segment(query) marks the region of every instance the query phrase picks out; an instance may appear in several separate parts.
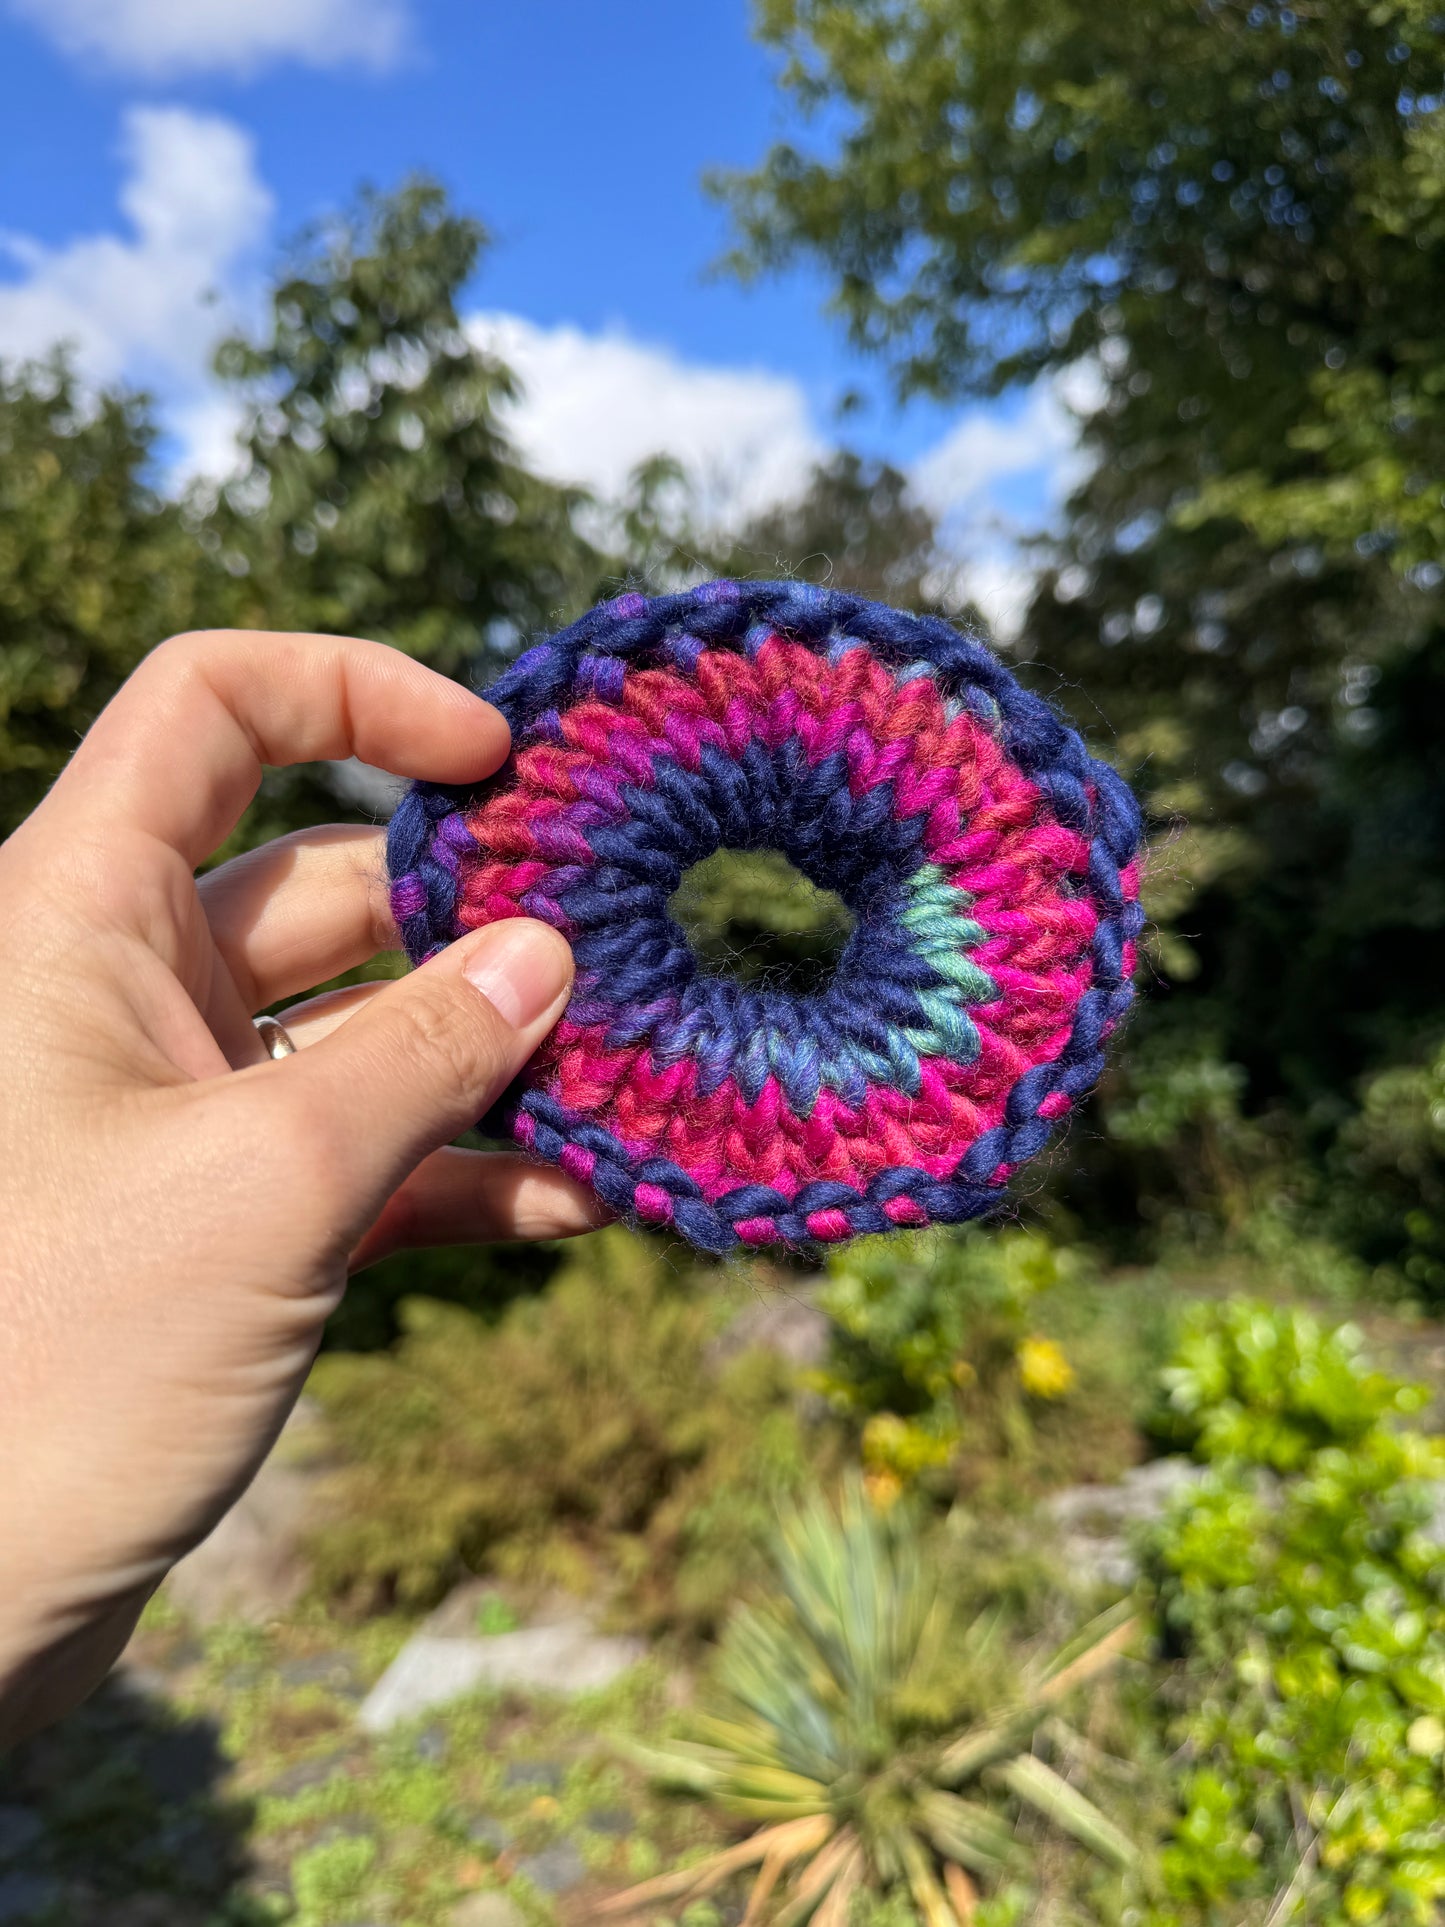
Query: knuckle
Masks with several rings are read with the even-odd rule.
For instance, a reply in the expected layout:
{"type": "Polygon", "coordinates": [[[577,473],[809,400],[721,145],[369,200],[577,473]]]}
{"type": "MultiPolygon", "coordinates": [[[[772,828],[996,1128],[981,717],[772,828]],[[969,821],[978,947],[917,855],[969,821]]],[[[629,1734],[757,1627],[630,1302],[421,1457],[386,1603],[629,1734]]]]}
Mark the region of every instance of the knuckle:
{"type": "Polygon", "coordinates": [[[168,703],[182,697],[199,683],[207,683],[234,638],[234,632],[218,630],[200,630],[179,633],[166,639],[151,650],[136,670],[133,681],[148,691],[152,699],[168,703]]]}
{"type": "Polygon", "coordinates": [[[167,638],[151,651],[147,661],[150,666],[173,673],[184,673],[195,667],[199,662],[223,652],[235,643],[237,632],[223,629],[182,631],[167,638]]]}
{"type": "Polygon", "coordinates": [[[502,1057],[494,1027],[488,1023],[485,1008],[471,1009],[472,1000],[458,998],[441,985],[429,985],[414,977],[409,986],[411,994],[397,1004],[398,1046],[410,1063],[420,1067],[438,1093],[455,1101],[459,1109],[480,1104],[497,1077],[502,1057]]]}

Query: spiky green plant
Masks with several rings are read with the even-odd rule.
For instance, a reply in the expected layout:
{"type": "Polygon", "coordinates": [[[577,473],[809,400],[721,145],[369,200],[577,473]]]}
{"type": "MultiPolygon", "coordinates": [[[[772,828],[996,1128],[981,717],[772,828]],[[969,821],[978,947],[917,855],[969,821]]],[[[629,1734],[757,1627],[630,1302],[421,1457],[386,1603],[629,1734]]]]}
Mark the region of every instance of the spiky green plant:
{"type": "Polygon", "coordinates": [[[781,1927],[843,1927],[855,1891],[907,1889],[928,1927],[967,1927],[978,1897],[978,1881],[1027,1872],[1030,1855],[1014,1821],[1025,1807],[1114,1867],[1129,1868],[1138,1858],[1130,1841],[1098,1807],[1033,1750],[1043,1727],[1057,1734],[1059,1709],[1069,1696],[1114,1663],[1134,1629],[1126,1604],[1095,1621],[1045,1664],[1023,1672],[1010,1668],[997,1615],[963,1622],[953,1607],[937,1562],[902,1511],[881,1515],[853,1483],[836,1509],[817,1496],[783,1515],[775,1547],[775,1594],[735,1613],[722,1639],[713,1708],[700,1720],[698,1737],[638,1756],[659,1780],[761,1826],[740,1844],[617,1896],[600,1911],[615,1916],[698,1898],[744,1867],[758,1868],[744,1927],[770,1917],[781,1927]]]}

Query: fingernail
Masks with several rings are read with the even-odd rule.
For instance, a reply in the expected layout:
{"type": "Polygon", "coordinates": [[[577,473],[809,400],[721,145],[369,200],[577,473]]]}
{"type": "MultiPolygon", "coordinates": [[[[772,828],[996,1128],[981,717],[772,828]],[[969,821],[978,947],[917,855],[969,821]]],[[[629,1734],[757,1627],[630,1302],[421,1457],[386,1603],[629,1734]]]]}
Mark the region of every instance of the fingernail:
{"type": "Polygon", "coordinates": [[[525,1028],[550,1009],[571,978],[570,958],[564,940],[548,926],[531,919],[506,919],[479,936],[463,964],[463,974],[485,996],[505,1022],[514,1029],[525,1028]]]}

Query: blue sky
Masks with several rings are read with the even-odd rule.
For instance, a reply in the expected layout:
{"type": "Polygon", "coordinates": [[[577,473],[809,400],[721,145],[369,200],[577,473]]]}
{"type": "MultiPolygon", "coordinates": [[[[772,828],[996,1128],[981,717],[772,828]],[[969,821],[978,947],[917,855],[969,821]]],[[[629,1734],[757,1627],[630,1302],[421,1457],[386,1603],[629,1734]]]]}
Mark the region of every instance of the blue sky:
{"type": "Polygon", "coordinates": [[[35,352],[60,334],[73,339],[95,378],[145,381],[163,400],[183,469],[222,464],[231,423],[205,372],[210,348],[223,321],[253,313],[262,272],[282,239],[366,180],[387,186],[417,168],[436,174],[496,239],[471,296],[477,327],[516,362],[529,390],[513,430],[538,465],[606,490],[652,445],[668,445],[701,475],[712,510],[724,519],[799,488],[809,463],[842,433],[833,411],[844,390],[861,389],[871,404],[845,428],[852,442],[899,462],[1000,595],[1018,587],[1010,532],[1042,521],[1070,470],[1068,421],[1051,393],[975,409],[894,408],[882,370],[852,355],[810,272],[747,290],[706,272],[726,240],[726,219],[700,188],[706,168],[751,164],[787,123],[769,57],[750,37],[744,0],[293,0],[0,0],[0,358],[35,352]]]}

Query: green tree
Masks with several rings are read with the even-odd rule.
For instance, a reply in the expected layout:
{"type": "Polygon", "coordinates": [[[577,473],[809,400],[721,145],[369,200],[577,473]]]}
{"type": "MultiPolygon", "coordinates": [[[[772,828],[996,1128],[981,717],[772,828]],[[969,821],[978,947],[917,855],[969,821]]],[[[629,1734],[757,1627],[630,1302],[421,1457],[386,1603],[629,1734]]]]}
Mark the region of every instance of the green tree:
{"type": "MultiPolygon", "coordinates": [[[[450,210],[439,189],[417,182],[390,196],[366,196],[355,215],[307,238],[277,278],[265,339],[225,343],[218,366],[246,404],[241,475],[222,489],[200,484],[179,501],[162,491],[155,416],[145,397],[116,392],[87,397],[63,359],[0,373],[0,829],[9,830],[35,805],[92,719],[148,648],[184,627],[230,624],[352,632],[384,639],[458,675],[589,599],[600,560],[572,526],[579,498],[529,474],[506,441],[496,411],[515,392],[510,372],[466,340],[457,305],[484,243],[480,227],[450,210]]],[[[254,841],[306,823],[356,814],[321,768],[271,773],[238,841],[254,841]]]]}
{"type": "Polygon", "coordinates": [[[802,496],[752,517],[718,561],[719,574],[788,577],[851,590],[873,598],[920,610],[938,607],[945,579],[936,523],[930,512],[910,493],[905,475],[888,462],[868,460],[843,448],[815,466],[802,496]]]}
{"type": "Polygon", "coordinates": [[[1441,508],[1445,435],[1426,396],[1445,384],[1445,347],[1430,247],[1445,185],[1438,105],[1445,28],[1432,8],[1407,1],[1298,8],[1220,0],[1103,13],[1066,0],[763,0],[759,30],[788,56],[783,81],[803,110],[844,126],[832,152],[776,146],[757,173],[726,182],[742,231],[741,263],[756,270],[809,254],[824,264],[852,338],[890,358],[902,392],[990,393],[1087,363],[1099,393],[1082,426],[1096,466],[1071,508],[1069,537],[1030,631],[1035,650],[1104,705],[1161,787],[1187,778],[1225,819],[1277,780],[1289,786],[1333,744],[1369,733],[1360,717],[1380,655],[1422,644],[1433,622],[1434,558],[1415,570],[1412,596],[1381,583],[1372,558],[1419,561],[1411,529],[1428,510],[1385,512],[1392,487],[1441,508]],[[1365,447],[1387,425],[1400,444],[1393,465],[1365,447]],[[1394,384],[1367,436],[1368,397],[1386,375],[1394,384]],[[1355,440],[1324,432],[1343,415],[1361,430],[1355,440]]]}
{"type": "Polygon", "coordinates": [[[249,612],[256,622],[360,634],[387,641],[451,674],[462,673],[491,651],[504,653],[530,628],[574,612],[591,592],[598,560],[573,525],[581,496],[538,479],[522,466],[501,429],[497,413],[517,392],[511,372],[472,343],[460,322],[459,301],[486,244],[480,224],[453,211],[437,185],[415,180],[391,195],[365,194],[354,212],[305,236],[276,284],[262,340],[231,339],[219,350],[218,371],[247,399],[243,471],[217,501],[203,534],[249,582],[249,612]]]}
{"type": "Polygon", "coordinates": [[[1059,0],[759,0],[760,34],[786,55],[783,83],[804,111],[843,121],[835,152],[821,156],[778,145],[758,173],[729,183],[749,265],[776,265],[804,251],[822,259],[853,338],[894,358],[904,389],[992,391],[1097,354],[1114,401],[1142,403],[1135,420],[1174,441],[1183,422],[1204,465],[1235,486],[1248,473],[1293,485],[1336,459],[1349,486],[1292,498],[1283,533],[1309,520],[1316,534],[1409,526],[1445,534],[1438,487],[1423,500],[1405,481],[1441,475],[1445,435],[1436,387],[1440,331],[1433,253],[1445,221],[1445,142],[1438,117],[1445,25],[1427,0],[1341,0],[1327,6],[1215,0],[1108,11],[1059,0]]]}
{"type": "Polygon", "coordinates": [[[784,54],[783,84],[818,137],[777,145],[754,173],[727,181],[747,272],[810,257],[829,273],[835,307],[856,342],[888,359],[902,393],[989,394],[1086,367],[1094,392],[1080,427],[1092,464],[1045,564],[1020,652],[1088,725],[1107,718],[1121,763],[1140,777],[1159,824],[1180,826],[1152,864],[1155,961],[1167,987],[1144,1021],[1173,1032],[1181,1063],[1209,1037],[1249,1074],[1250,1102],[1287,1104],[1301,1140],[1334,1127],[1362,1070],[1419,1047],[1438,1027],[1445,966],[1445,795],[1421,706],[1438,699],[1445,663],[1438,548],[1445,486],[1445,343],[1433,266],[1445,189],[1440,92],[1445,20],[1417,0],[1293,6],[1235,0],[1103,10],[1051,0],[759,0],[761,36],[784,54]]]}
{"type": "Polygon", "coordinates": [[[112,393],[87,401],[65,359],[0,369],[0,835],[7,835],[39,802],[95,714],[148,649],[165,634],[190,624],[203,587],[203,558],[184,528],[176,506],[160,497],[150,482],[157,429],[145,398],[112,393]]]}

